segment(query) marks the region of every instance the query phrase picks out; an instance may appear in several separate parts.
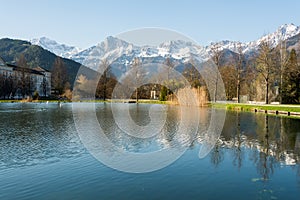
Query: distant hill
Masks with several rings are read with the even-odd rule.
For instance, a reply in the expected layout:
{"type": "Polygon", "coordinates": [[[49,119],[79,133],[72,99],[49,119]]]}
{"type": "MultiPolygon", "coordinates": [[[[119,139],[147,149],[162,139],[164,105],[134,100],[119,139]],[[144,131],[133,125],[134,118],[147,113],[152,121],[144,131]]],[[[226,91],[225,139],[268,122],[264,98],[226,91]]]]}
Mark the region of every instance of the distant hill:
{"type": "MultiPolygon", "coordinates": [[[[49,51],[44,49],[40,46],[34,45],[27,41],[5,38],[0,40],[0,56],[8,63],[15,64],[21,53],[23,53],[27,61],[30,68],[33,68],[39,66],[44,68],[50,71],[52,71],[53,64],[57,56],[49,51]]],[[[72,86],[77,73],[77,72],[81,66],[81,64],[72,60],[64,58],[61,58],[66,66],[68,75],[68,80],[72,86]]]]}

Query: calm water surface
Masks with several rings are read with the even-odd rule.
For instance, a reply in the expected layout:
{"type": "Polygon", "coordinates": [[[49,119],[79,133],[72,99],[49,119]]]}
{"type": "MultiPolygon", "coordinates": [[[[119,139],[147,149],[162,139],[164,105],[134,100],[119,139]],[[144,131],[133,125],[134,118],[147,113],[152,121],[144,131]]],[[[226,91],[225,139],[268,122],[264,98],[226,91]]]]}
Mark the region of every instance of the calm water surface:
{"type": "MultiPolygon", "coordinates": [[[[150,173],[134,174],[121,172],[110,168],[97,161],[86,149],[79,138],[74,123],[71,104],[64,104],[60,107],[56,104],[0,104],[0,199],[147,199],[272,199],[300,199],[300,120],[296,119],[241,112],[227,112],[225,124],[222,134],[215,147],[205,158],[199,159],[198,155],[201,144],[201,131],[205,130],[210,121],[210,109],[199,109],[200,115],[200,126],[197,134],[190,137],[180,145],[189,145],[188,150],[177,161],[165,168],[150,173]]],[[[98,120],[110,140],[127,151],[138,152],[148,152],[163,148],[169,144],[178,144],[173,142],[177,122],[180,118],[178,114],[178,107],[164,106],[168,113],[164,129],[168,132],[163,136],[155,137],[151,139],[139,140],[129,137],[119,137],[109,104],[96,104],[98,120]]],[[[141,126],[149,123],[149,109],[151,105],[138,105],[132,104],[130,114],[134,121],[141,126]]]]}

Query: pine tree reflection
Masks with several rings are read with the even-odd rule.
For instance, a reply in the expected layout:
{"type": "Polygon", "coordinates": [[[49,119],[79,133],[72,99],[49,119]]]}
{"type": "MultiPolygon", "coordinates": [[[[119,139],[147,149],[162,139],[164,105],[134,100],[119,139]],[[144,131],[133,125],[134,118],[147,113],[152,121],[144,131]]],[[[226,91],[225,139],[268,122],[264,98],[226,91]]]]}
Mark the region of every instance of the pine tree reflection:
{"type": "Polygon", "coordinates": [[[212,164],[216,167],[218,167],[218,166],[224,159],[224,154],[223,150],[220,145],[221,144],[216,144],[214,148],[212,150],[210,154],[210,159],[212,164]]]}
{"type": "Polygon", "coordinates": [[[234,138],[233,136],[234,142],[234,152],[233,165],[238,167],[239,170],[242,166],[243,154],[241,147],[242,143],[241,136],[241,121],[240,112],[236,112],[236,130],[234,138]]]}
{"type": "Polygon", "coordinates": [[[262,131],[259,131],[260,135],[261,140],[262,138],[261,145],[261,149],[259,152],[258,162],[256,163],[257,165],[257,169],[263,180],[268,180],[270,177],[274,172],[274,157],[271,156],[270,141],[271,134],[274,134],[273,132],[271,133],[269,131],[269,117],[270,116],[266,115],[264,117],[264,128],[257,127],[262,131]]]}

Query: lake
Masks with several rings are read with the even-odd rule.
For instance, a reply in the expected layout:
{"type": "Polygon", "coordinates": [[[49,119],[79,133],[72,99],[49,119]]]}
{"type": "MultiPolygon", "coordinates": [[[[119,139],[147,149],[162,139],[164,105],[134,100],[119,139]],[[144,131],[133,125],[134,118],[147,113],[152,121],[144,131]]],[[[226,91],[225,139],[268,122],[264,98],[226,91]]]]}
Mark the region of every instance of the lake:
{"type": "Polygon", "coordinates": [[[89,131],[96,128],[89,123],[94,120],[89,118],[89,111],[85,104],[76,104],[82,114],[75,115],[71,104],[2,103],[0,109],[0,199],[300,199],[300,119],[296,119],[255,113],[227,111],[224,126],[221,136],[216,139],[214,148],[204,157],[199,159],[199,151],[204,142],[203,135],[211,122],[212,109],[206,108],[198,108],[193,110],[199,113],[199,119],[186,117],[186,124],[181,116],[182,108],[176,106],[141,104],[118,104],[114,107],[106,103],[95,104],[95,115],[105,136],[113,145],[102,144],[96,147],[96,153],[91,150],[95,142],[101,141],[94,137],[89,131]],[[164,162],[167,157],[162,156],[160,160],[145,160],[145,167],[153,166],[158,168],[152,170],[148,168],[136,168],[150,171],[146,173],[129,173],[121,170],[135,169],[134,161],[130,162],[116,156],[115,149],[133,156],[143,155],[147,156],[154,152],[161,152],[166,149],[170,149],[170,163],[164,162]],[[150,137],[144,138],[136,137],[132,130],[144,131],[150,137]],[[158,135],[151,135],[156,129],[161,130],[158,135]],[[188,122],[197,119],[197,127],[194,122],[188,122]],[[128,115],[133,120],[128,122],[128,115]],[[85,127],[80,133],[80,127],[85,127]],[[79,127],[78,122],[83,123],[79,127]],[[176,159],[172,160],[175,154],[176,159]]]}

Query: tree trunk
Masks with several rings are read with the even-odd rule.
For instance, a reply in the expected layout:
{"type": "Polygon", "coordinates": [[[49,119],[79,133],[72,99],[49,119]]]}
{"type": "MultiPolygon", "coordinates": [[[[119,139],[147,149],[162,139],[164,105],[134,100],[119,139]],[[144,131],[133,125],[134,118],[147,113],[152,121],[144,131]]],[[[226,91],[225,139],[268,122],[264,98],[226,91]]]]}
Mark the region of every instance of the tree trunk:
{"type": "Polygon", "coordinates": [[[239,81],[240,77],[238,73],[238,77],[237,80],[238,78],[237,83],[237,102],[240,103],[240,79],[239,81]]]}
{"type": "Polygon", "coordinates": [[[215,103],[217,100],[217,94],[218,90],[217,92],[218,84],[218,76],[216,79],[215,88],[214,101],[215,103]]]}
{"type": "Polygon", "coordinates": [[[106,87],[107,81],[106,72],[104,72],[104,82],[103,95],[103,99],[105,102],[106,98],[106,87]]]}
{"type": "Polygon", "coordinates": [[[266,79],[266,99],[265,97],[266,102],[264,103],[268,104],[269,103],[269,99],[268,95],[269,91],[269,81],[270,80],[266,79]]]}
{"type": "Polygon", "coordinates": [[[104,83],[103,96],[103,101],[107,100],[106,99],[106,83],[104,83]]]}

